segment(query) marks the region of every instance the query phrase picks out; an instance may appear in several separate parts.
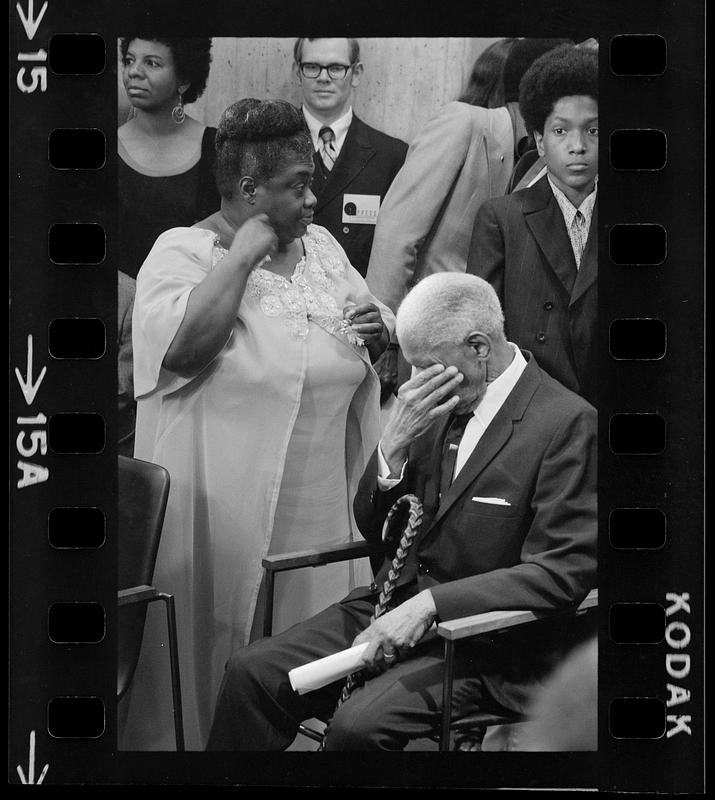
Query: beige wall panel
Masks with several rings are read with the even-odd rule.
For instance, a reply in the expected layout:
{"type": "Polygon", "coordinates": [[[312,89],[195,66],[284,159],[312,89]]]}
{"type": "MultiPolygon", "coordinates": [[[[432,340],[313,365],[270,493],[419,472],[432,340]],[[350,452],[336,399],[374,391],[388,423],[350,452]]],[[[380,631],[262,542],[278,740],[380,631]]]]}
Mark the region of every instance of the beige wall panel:
{"type": "MultiPolygon", "coordinates": [[[[495,38],[364,38],[360,39],[362,61],[365,67],[362,81],[354,95],[354,110],[366,123],[409,142],[415,134],[443,105],[461,94],[474,61],[495,38]]],[[[294,38],[247,37],[243,38],[214,37],[212,49],[213,59],[206,91],[196,104],[186,107],[189,113],[209,125],[216,125],[223,110],[237,100],[246,97],[285,99],[297,104],[301,101],[297,82],[291,71],[294,38]]],[[[119,124],[126,120],[129,108],[120,79],[119,88],[119,124]]]]}

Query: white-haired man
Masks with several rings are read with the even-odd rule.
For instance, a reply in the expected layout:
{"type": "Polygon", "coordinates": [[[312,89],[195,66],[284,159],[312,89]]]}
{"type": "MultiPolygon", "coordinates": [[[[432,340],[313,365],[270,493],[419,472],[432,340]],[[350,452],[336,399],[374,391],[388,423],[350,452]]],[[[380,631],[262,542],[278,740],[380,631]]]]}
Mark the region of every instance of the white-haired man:
{"type": "MultiPolygon", "coordinates": [[[[376,584],[355,590],[348,598],[280,635],[254,643],[235,654],[229,662],[220,695],[208,748],[226,750],[285,749],[293,740],[301,719],[333,714],[327,729],[326,748],[338,750],[403,749],[410,740],[427,737],[438,728],[441,715],[442,646],[425,634],[434,622],[497,609],[530,609],[542,615],[577,604],[596,583],[596,412],[591,405],[542,372],[531,355],[505,340],[500,303],[489,284],[473,275],[446,273],[426,277],[407,295],[397,314],[397,333],[414,374],[401,388],[398,403],[355,501],[356,518],[366,539],[379,539],[385,515],[395,499],[408,492],[418,494],[424,505],[423,522],[395,590],[395,607],[371,623],[370,618],[389,563],[376,575],[376,584]],[[332,714],[341,686],[339,682],[301,696],[291,690],[287,675],[291,668],[366,641],[363,661],[376,673],[332,714]]],[[[554,657],[570,644],[564,625],[541,624],[538,632],[476,641],[456,652],[453,720],[479,709],[524,711],[535,682],[553,667],[554,657]]]]}

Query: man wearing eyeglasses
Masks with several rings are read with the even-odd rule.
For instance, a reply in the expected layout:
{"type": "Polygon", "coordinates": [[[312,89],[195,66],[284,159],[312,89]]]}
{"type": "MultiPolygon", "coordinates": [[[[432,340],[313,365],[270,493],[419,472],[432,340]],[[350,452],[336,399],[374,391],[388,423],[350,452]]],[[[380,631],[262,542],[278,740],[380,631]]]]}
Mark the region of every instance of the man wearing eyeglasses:
{"type": "Polygon", "coordinates": [[[294,46],[294,72],[300,84],[303,104],[302,109],[314,143],[316,168],[311,188],[318,199],[313,220],[328,229],[343,247],[352,265],[364,276],[367,270],[379,206],[395,176],[403,164],[407,150],[407,144],[367,125],[354,114],[352,107],[352,92],[359,85],[363,71],[357,39],[344,38],[298,38],[294,46]]]}

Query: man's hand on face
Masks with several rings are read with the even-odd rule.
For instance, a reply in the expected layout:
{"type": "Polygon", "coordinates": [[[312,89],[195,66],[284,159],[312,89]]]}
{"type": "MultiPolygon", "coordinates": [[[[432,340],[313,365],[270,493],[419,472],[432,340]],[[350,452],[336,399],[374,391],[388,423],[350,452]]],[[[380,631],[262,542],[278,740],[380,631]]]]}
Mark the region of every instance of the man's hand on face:
{"type": "Polygon", "coordinates": [[[381,440],[381,448],[392,473],[399,473],[406,457],[409,446],[414,439],[425,432],[439,418],[450,413],[459,403],[459,396],[454,394],[464,377],[455,367],[433,364],[414,376],[400,387],[397,406],[386,427],[381,440]]]}
{"type": "Polygon", "coordinates": [[[353,647],[367,641],[368,645],[362,656],[363,663],[370,669],[382,671],[392,665],[399,657],[401,651],[408,651],[420,641],[436,617],[437,612],[430,590],[424,590],[377,619],[364,631],[359,634],[353,642],[353,647]]]}

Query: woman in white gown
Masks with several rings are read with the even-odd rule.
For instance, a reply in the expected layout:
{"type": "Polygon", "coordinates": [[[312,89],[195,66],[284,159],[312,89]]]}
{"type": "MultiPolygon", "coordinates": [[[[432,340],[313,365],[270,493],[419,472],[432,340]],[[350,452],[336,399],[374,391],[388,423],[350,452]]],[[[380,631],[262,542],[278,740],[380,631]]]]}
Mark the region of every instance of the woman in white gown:
{"type": "MultiPolygon", "coordinates": [[[[351,509],[358,481],[379,439],[379,382],[371,365],[385,349],[394,321],[391,311],[376,300],[329,231],[311,224],[315,198],[309,188],[313,169],[312,146],[299,110],[282,101],[241,100],[224,111],[217,133],[217,183],[223,199],[220,211],[192,227],[162,233],[138,274],[134,316],[135,389],[138,405],[135,457],[165,465],[171,476],[170,496],[154,578],[155,586],[176,596],[184,715],[188,749],[204,748],[225,663],[232,651],[248,642],[257,623],[262,556],[360,538],[351,509]]],[[[130,693],[121,749],[173,749],[173,728],[165,627],[159,613],[148,619],[140,661],[130,693]]],[[[274,622],[276,632],[316,612],[371,579],[367,561],[354,565],[342,564],[278,576],[274,622]]]]}

